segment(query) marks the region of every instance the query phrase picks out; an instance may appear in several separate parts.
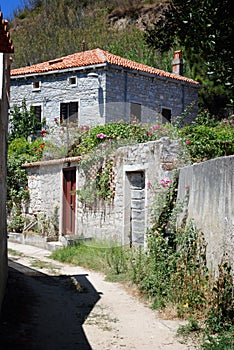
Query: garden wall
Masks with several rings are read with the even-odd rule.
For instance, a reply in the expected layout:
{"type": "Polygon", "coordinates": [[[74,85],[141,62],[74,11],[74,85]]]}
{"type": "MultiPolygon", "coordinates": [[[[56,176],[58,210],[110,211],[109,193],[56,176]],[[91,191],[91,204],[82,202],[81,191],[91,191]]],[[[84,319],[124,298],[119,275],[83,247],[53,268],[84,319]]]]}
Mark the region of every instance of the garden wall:
{"type": "Polygon", "coordinates": [[[183,214],[187,224],[192,218],[196,225],[204,234],[207,245],[207,260],[210,268],[217,273],[218,265],[225,253],[234,269],[234,180],[234,156],[228,156],[207,161],[180,169],[179,174],[179,179],[178,198],[183,200],[187,188],[188,192],[188,201],[183,214]]]}
{"type": "MultiPolygon", "coordinates": [[[[150,210],[154,195],[155,187],[159,185],[162,178],[173,178],[173,170],[179,166],[179,157],[180,149],[178,141],[164,137],[159,140],[128,146],[118,148],[113,157],[114,200],[109,205],[105,202],[99,202],[98,205],[90,208],[78,203],[77,222],[78,234],[88,238],[93,237],[102,238],[110,238],[126,245],[145,245],[145,234],[147,229],[151,224],[151,214],[150,210]]],[[[82,190],[83,184],[81,180],[78,184],[82,190]]]]}

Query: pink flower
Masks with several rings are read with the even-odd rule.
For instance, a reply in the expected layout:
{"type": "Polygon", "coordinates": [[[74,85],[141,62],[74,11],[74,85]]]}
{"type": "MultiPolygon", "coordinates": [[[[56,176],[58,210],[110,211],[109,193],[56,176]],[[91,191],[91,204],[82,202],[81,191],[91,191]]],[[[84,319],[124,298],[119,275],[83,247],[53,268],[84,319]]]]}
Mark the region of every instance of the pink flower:
{"type": "Polygon", "coordinates": [[[188,190],[189,189],[189,185],[185,185],[185,189],[188,190]]]}
{"type": "Polygon", "coordinates": [[[152,186],[151,182],[149,180],[147,183],[147,187],[149,190],[152,186]]]}
{"type": "Polygon", "coordinates": [[[27,187],[24,189],[27,191],[29,191],[29,188],[27,187]]]}
{"type": "Polygon", "coordinates": [[[191,141],[190,140],[186,140],[186,144],[189,145],[191,144],[191,141]]]}
{"type": "Polygon", "coordinates": [[[148,133],[148,137],[151,137],[152,135],[149,131],[148,133]]]}
{"type": "Polygon", "coordinates": [[[98,135],[97,133],[97,138],[102,139],[106,138],[107,136],[107,135],[103,133],[99,133],[98,135]]]}
{"type": "Polygon", "coordinates": [[[159,130],[160,129],[160,125],[155,125],[150,128],[153,130],[159,130]]]}
{"type": "Polygon", "coordinates": [[[165,188],[170,186],[170,185],[173,181],[171,179],[167,178],[161,180],[161,185],[165,188]]]}

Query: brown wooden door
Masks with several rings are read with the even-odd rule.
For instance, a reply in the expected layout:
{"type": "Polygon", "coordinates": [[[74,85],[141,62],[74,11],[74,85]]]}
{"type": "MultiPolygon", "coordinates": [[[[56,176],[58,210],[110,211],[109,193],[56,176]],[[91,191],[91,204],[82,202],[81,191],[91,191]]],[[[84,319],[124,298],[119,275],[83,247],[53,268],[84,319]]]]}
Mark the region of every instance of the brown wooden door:
{"type": "Polygon", "coordinates": [[[63,226],[63,234],[66,235],[74,235],[75,233],[75,223],[76,201],[76,168],[70,168],[66,169],[63,169],[63,222],[62,220],[63,226]]]}

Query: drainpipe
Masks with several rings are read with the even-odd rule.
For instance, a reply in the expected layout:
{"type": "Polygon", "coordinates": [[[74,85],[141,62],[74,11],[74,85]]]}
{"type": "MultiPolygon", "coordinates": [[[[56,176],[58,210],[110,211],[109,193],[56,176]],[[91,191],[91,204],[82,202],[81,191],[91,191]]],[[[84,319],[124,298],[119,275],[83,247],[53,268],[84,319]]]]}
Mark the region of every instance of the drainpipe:
{"type": "Polygon", "coordinates": [[[127,99],[128,83],[128,75],[127,71],[124,72],[125,76],[125,81],[124,96],[124,105],[125,103],[124,110],[124,116],[126,119],[127,115],[127,99]]]}

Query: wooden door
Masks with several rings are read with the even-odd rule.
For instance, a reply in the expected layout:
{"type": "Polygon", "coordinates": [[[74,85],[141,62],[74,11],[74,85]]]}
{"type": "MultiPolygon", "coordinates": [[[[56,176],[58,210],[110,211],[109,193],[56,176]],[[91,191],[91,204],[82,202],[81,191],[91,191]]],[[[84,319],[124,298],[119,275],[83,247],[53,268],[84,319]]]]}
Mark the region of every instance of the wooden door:
{"type": "Polygon", "coordinates": [[[76,202],[76,168],[66,168],[68,169],[63,169],[63,218],[62,222],[63,230],[63,235],[74,235],[75,233],[75,224],[76,202]]]}

